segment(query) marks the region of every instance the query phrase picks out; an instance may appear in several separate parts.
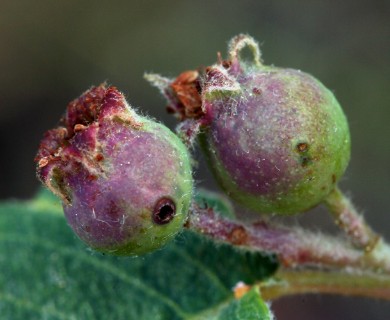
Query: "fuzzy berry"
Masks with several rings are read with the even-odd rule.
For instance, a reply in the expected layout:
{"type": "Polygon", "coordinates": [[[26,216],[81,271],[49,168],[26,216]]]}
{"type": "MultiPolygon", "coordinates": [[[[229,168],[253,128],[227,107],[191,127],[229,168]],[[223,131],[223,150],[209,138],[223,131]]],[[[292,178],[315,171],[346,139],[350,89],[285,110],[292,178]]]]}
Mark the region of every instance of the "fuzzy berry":
{"type": "Polygon", "coordinates": [[[188,152],[180,140],[165,126],[137,114],[127,103],[123,95],[114,87],[100,86],[92,88],[70,103],[59,127],[47,132],[41,143],[36,159],[38,177],[47,187],[62,199],[65,216],[69,224],[79,238],[96,250],[117,255],[132,255],[141,254],[159,248],[172,238],[182,227],[186,220],[192,193],[192,178],[188,152]]]}
{"type": "Polygon", "coordinates": [[[225,60],[219,59],[218,63],[201,71],[188,71],[183,73],[174,81],[154,75],[148,75],[149,80],[163,91],[169,102],[169,109],[182,120],[179,129],[183,138],[190,143],[195,135],[200,132],[200,141],[216,179],[227,194],[241,204],[259,212],[289,214],[307,210],[321,202],[334,188],[346,169],[350,156],[350,138],[347,120],[339,104],[332,93],[314,77],[298,70],[280,68],[262,65],[258,44],[249,36],[239,35],[231,40],[229,47],[229,59],[225,60]],[[254,58],[245,61],[240,55],[243,48],[250,48],[254,58]]]}

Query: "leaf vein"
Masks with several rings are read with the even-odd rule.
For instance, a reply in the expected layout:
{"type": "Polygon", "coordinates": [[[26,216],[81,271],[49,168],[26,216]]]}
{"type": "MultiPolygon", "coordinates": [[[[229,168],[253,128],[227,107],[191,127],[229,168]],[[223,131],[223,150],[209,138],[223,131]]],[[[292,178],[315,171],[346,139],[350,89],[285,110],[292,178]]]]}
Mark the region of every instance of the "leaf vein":
{"type": "Polygon", "coordinates": [[[0,235],[0,236],[0,240],[4,241],[23,242],[27,242],[31,244],[35,243],[37,245],[61,252],[65,255],[69,255],[69,254],[78,256],[83,261],[93,265],[96,267],[109,272],[118,278],[135,287],[152,297],[157,298],[159,302],[163,303],[173,310],[177,315],[185,319],[189,315],[177,303],[163,295],[158,291],[138,279],[132,278],[111,263],[99,261],[96,257],[84,255],[72,248],[60,247],[47,242],[44,238],[32,237],[21,237],[20,235],[8,233],[0,235]]]}

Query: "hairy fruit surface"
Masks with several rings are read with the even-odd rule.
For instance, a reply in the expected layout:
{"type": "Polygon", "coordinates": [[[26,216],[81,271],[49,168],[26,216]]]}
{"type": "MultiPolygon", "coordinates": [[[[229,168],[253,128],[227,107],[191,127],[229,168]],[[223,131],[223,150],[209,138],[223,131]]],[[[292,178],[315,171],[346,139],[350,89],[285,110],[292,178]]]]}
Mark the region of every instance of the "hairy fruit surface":
{"type": "Polygon", "coordinates": [[[123,95],[116,88],[102,85],[92,88],[70,103],[59,127],[51,130],[45,134],[36,157],[38,177],[49,189],[61,198],[66,218],[72,229],[86,244],[99,251],[119,255],[132,255],[141,254],[159,248],[175,236],[185,223],[192,194],[192,180],[190,162],[187,150],[180,140],[165,126],[149,119],[138,115],[127,103],[123,95]]]}
{"type": "Polygon", "coordinates": [[[154,75],[146,76],[154,85],[158,86],[168,99],[170,110],[174,111],[182,121],[179,127],[180,135],[190,144],[195,134],[200,137],[200,141],[216,179],[227,194],[241,204],[259,212],[289,214],[305,211],[318,204],[333,190],[346,169],[350,156],[350,138],[347,120],[339,104],[332,93],[314,77],[298,70],[280,68],[262,65],[258,44],[249,36],[239,35],[231,40],[229,47],[229,59],[223,60],[219,57],[218,63],[199,71],[186,71],[173,81],[154,75]],[[246,60],[240,56],[244,48],[250,48],[253,58],[246,60]],[[198,76],[188,77],[195,72],[198,76]]]}

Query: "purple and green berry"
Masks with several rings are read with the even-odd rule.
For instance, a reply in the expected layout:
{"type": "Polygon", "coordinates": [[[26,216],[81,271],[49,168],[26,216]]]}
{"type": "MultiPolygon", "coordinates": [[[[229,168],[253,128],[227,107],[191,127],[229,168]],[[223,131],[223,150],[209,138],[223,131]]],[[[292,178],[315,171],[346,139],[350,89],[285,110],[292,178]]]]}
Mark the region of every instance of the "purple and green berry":
{"type": "Polygon", "coordinates": [[[168,100],[168,111],[175,114],[181,121],[178,130],[180,136],[188,145],[192,144],[194,137],[198,137],[214,174],[221,187],[231,198],[253,210],[264,213],[292,214],[308,210],[323,201],[336,187],[346,168],[350,158],[350,138],[347,120],[342,109],[331,91],[311,75],[297,70],[263,65],[258,44],[248,35],[239,35],[231,40],[229,47],[229,58],[223,61],[220,56],[216,64],[201,70],[186,71],[173,80],[156,75],[146,75],[146,78],[159,88],[168,100]],[[253,57],[247,61],[241,55],[243,48],[250,48],[253,57]]]}
{"type": "Polygon", "coordinates": [[[116,255],[137,255],[157,249],[173,238],[182,228],[186,221],[192,195],[193,185],[189,155],[187,149],[177,136],[163,125],[148,118],[139,116],[116,88],[101,85],[90,89],[68,105],[66,113],[58,127],[46,132],[36,157],[38,178],[52,191],[61,198],[67,221],[78,237],[95,250],[116,255]]]}

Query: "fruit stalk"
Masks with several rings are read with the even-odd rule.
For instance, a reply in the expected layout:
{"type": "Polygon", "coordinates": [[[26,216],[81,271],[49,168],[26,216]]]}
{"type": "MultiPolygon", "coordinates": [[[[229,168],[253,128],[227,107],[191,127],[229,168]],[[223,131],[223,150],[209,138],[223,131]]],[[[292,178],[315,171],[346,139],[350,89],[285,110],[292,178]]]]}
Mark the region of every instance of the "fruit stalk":
{"type": "Polygon", "coordinates": [[[362,272],[390,274],[390,253],[389,246],[382,240],[378,242],[376,251],[366,252],[355,248],[340,238],[306,230],[296,226],[284,226],[261,220],[251,224],[221,216],[211,208],[202,208],[197,204],[193,204],[185,227],[193,231],[201,234],[218,242],[226,243],[245,250],[276,254],[283,267],[287,269],[295,269],[299,267],[312,267],[343,270],[347,269],[362,272]]]}
{"type": "Polygon", "coordinates": [[[347,296],[359,296],[379,299],[390,300],[390,277],[387,275],[381,275],[370,273],[337,272],[333,271],[291,271],[282,269],[271,279],[257,285],[259,287],[262,297],[266,300],[274,300],[286,296],[292,295],[313,293],[330,294],[335,294],[347,296]]]}
{"type": "Polygon", "coordinates": [[[335,219],[335,223],[343,230],[357,248],[362,248],[368,252],[374,250],[380,241],[380,236],[376,234],[366,222],[364,218],[357,211],[349,199],[344,195],[340,189],[336,187],[326,198],[324,202],[335,219]]]}

